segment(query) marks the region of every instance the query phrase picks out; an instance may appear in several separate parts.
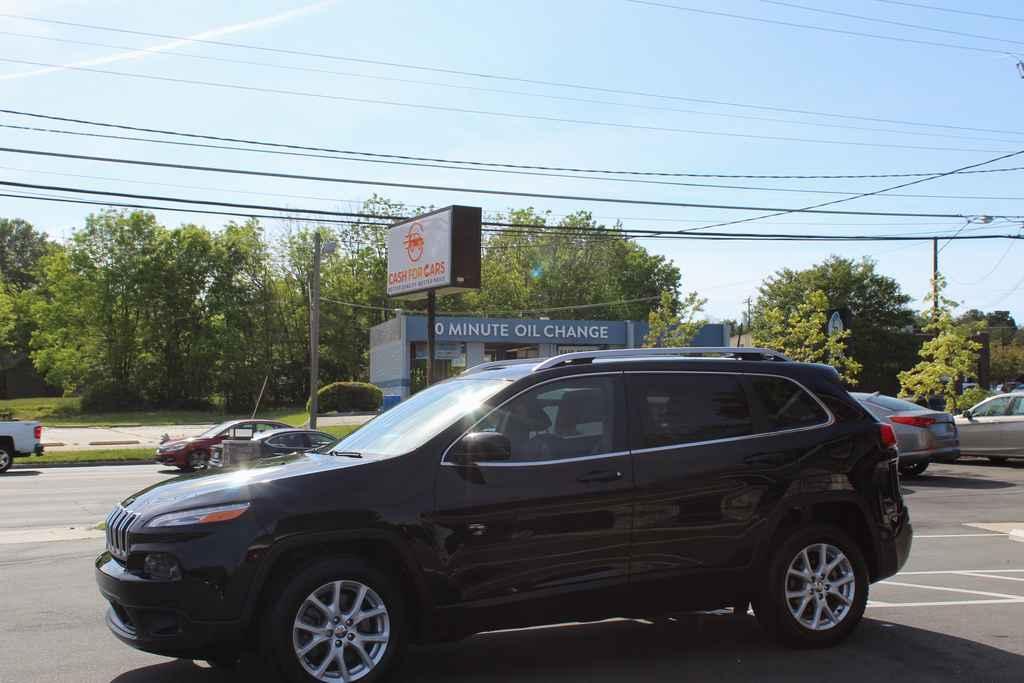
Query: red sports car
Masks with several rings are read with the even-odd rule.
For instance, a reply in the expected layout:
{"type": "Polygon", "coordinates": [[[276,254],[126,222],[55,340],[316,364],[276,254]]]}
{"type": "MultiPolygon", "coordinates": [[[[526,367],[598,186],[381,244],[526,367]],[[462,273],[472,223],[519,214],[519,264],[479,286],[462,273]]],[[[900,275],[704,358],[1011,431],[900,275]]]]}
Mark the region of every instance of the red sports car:
{"type": "Polygon", "coordinates": [[[167,465],[175,465],[183,471],[191,471],[197,468],[205,467],[210,457],[210,450],[212,446],[219,444],[225,439],[240,440],[248,440],[261,433],[292,426],[281,422],[267,420],[242,419],[228,421],[214,426],[198,436],[174,440],[164,441],[156,450],[156,462],[167,465]]]}

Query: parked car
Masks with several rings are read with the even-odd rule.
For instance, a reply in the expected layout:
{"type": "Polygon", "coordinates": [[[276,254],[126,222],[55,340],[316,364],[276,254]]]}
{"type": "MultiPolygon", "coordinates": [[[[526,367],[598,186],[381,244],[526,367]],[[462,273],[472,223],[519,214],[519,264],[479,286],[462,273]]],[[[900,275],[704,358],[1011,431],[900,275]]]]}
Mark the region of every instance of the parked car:
{"type": "Polygon", "coordinates": [[[1024,390],[991,397],[974,406],[955,419],[960,433],[961,452],[966,455],[987,457],[992,462],[1001,463],[1010,458],[1024,458],[1024,390]]]}
{"type": "Polygon", "coordinates": [[[955,461],[960,455],[959,437],[954,417],[950,413],[928,409],[914,403],[875,392],[875,393],[851,393],[872,415],[879,419],[892,424],[897,438],[899,453],[900,472],[906,476],[917,476],[923,473],[931,462],[947,463],[955,461]]]}
{"type": "Polygon", "coordinates": [[[107,548],[94,563],[98,588],[109,604],[107,626],[126,644],[151,653],[231,664],[244,648],[262,653],[279,681],[381,681],[411,642],[450,640],[481,631],[541,624],[733,606],[745,614],[749,603],[768,632],[790,645],[819,647],[835,644],[849,635],[864,614],[870,584],[896,574],[909,556],[913,529],[900,491],[895,431],[869,414],[845,391],[834,368],[793,362],[766,349],[722,348],[573,352],[548,359],[486,363],[417,393],[344,438],[329,453],[268,460],[240,475],[212,472],[159,484],[126,498],[108,517],[107,548]],[[688,355],[710,352],[732,357],[694,358],[688,355]]]}
{"type": "MultiPolygon", "coordinates": [[[[250,440],[254,450],[249,457],[257,459],[300,453],[311,451],[322,452],[331,448],[338,442],[338,438],[324,432],[300,428],[289,428],[269,431],[258,434],[250,440]]],[[[223,467],[223,453],[225,445],[223,442],[211,448],[211,457],[208,464],[212,467],[223,467]]]]}
{"type": "Polygon", "coordinates": [[[262,433],[292,426],[278,421],[251,419],[230,420],[214,426],[198,436],[164,441],[156,450],[156,462],[166,465],[173,465],[184,471],[189,471],[206,466],[210,458],[212,448],[226,439],[250,439],[262,433]]]}
{"type": "Polygon", "coordinates": [[[14,458],[33,455],[43,455],[45,449],[40,441],[43,429],[40,423],[32,421],[8,420],[10,421],[0,421],[0,474],[6,472],[13,464],[14,458]]]}

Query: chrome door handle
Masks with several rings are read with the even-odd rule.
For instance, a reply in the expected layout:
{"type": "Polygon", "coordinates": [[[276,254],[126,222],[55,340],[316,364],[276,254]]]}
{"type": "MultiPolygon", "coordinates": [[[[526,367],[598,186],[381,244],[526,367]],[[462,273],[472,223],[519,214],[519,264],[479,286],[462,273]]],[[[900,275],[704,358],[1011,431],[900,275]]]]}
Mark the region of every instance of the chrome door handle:
{"type": "Polygon", "coordinates": [[[468,529],[471,535],[476,536],[481,536],[485,534],[487,530],[486,525],[477,523],[473,523],[468,525],[468,529]]]}

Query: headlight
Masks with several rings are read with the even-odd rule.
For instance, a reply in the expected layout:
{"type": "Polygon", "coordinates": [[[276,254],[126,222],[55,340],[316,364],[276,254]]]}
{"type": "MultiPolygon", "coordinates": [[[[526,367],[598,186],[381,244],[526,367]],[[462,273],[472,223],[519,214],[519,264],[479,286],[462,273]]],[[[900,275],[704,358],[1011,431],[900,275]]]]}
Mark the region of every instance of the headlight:
{"type": "Polygon", "coordinates": [[[146,527],[168,527],[205,524],[229,521],[237,518],[246,512],[251,504],[247,502],[238,504],[201,508],[178,512],[173,512],[158,516],[148,523],[146,527]]]}

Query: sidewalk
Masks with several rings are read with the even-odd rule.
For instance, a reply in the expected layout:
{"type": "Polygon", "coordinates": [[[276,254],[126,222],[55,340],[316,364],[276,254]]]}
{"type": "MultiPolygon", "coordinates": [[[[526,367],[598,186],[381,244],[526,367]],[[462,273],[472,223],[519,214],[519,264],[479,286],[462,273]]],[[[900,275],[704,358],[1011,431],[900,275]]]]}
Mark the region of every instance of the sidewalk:
{"type": "MultiPolygon", "coordinates": [[[[113,448],[156,448],[160,442],[161,435],[168,434],[173,438],[181,438],[199,435],[214,425],[210,424],[107,427],[44,427],[42,440],[47,451],[108,449],[113,448]]],[[[369,420],[371,416],[358,415],[344,416],[318,416],[318,426],[359,425],[369,420]]]]}

